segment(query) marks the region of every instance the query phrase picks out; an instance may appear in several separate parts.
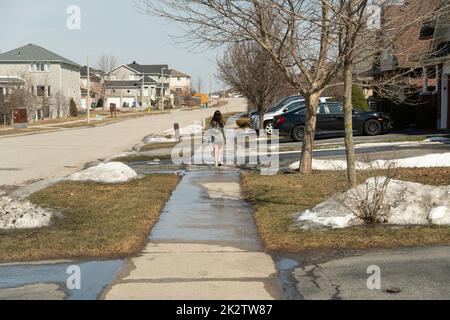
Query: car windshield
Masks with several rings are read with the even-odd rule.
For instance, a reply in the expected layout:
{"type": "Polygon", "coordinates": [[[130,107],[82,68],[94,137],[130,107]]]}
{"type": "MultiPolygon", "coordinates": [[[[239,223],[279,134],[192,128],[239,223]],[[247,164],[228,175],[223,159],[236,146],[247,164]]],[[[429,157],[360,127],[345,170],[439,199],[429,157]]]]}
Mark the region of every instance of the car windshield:
{"type": "Polygon", "coordinates": [[[292,97],[287,97],[282,99],[275,104],[266,111],[266,113],[275,112],[277,111],[286,104],[293,100],[297,99],[301,99],[301,97],[297,96],[290,96],[292,97]]]}

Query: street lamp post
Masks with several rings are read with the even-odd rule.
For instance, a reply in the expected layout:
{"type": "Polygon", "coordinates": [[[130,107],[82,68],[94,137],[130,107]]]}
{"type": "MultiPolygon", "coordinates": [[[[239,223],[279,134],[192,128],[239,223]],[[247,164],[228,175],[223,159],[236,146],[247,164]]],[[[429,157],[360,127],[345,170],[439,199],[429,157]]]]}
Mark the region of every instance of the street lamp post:
{"type": "Polygon", "coordinates": [[[162,68],[161,71],[161,103],[160,101],[161,105],[161,110],[164,111],[164,82],[163,77],[164,79],[164,70],[168,70],[166,68],[162,68]]]}

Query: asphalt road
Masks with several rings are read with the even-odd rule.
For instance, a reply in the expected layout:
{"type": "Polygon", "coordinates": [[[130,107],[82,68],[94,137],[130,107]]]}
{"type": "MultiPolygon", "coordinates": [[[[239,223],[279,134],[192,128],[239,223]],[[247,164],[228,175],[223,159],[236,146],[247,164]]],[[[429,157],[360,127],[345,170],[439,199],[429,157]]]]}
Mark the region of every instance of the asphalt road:
{"type": "MultiPolygon", "coordinates": [[[[148,135],[163,132],[174,127],[172,123],[177,122],[182,126],[190,125],[212,115],[216,109],[211,108],[193,111],[186,111],[176,110],[169,114],[157,115],[124,121],[100,127],[75,129],[25,136],[0,138],[0,185],[20,185],[30,181],[52,178],[60,178],[77,171],[89,162],[110,157],[130,149],[148,135]]],[[[228,104],[220,108],[224,113],[246,111],[246,99],[230,99],[228,104]]]]}
{"type": "Polygon", "coordinates": [[[374,252],[366,252],[351,256],[334,258],[325,262],[306,264],[292,269],[294,275],[299,296],[304,299],[311,300],[328,300],[332,299],[353,300],[377,300],[382,299],[393,300],[400,299],[413,300],[450,299],[450,246],[438,246],[436,247],[407,249],[397,250],[385,250],[374,252]]]}

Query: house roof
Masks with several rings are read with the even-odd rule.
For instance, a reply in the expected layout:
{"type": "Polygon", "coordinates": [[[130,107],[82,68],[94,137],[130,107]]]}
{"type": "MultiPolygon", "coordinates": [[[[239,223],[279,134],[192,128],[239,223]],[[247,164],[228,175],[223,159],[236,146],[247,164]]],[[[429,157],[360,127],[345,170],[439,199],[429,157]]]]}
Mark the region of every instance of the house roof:
{"type": "Polygon", "coordinates": [[[170,71],[167,64],[165,65],[143,65],[139,64],[134,61],[133,63],[127,65],[127,67],[131,68],[139,73],[152,74],[159,74],[164,73],[165,76],[170,76],[170,71]]]}
{"type": "Polygon", "coordinates": [[[0,76],[0,85],[20,85],[25,83],[25,81],[19,77],[13,76],[0,76]]]}
{"type": "Polygon", "coordinates": [[[191,76],[179,71],[174,69],[170,69],[169,72],[170,70],[170,75],[173,77],[184,77],[191,78],[191,76]]]}
{"type": "MultiPolygon", "coordinates": [[[[142,84],[142,78],[139,80],[109,80],[105,81],[105,87],[109,89],[135,89],[136,87],[140,87],[142,84]]],[[[160,87],[160,83],[157,82],[152,78],[148,76],[145,76],[144,83],[144,87],[145,85],[150,86],[156,86],[160,87]]],[[[164,83],[164,87],[168,87],[169,85],[164,83]]]]}
{"type": "Polygon", "coordinates": [[[70,60],[48,50],[42,47],[33,44],[29,44],[19,48],[0,54],[0,63],[5,62],[36,62],[40,61],[45,62],[57,62],[70,65],[77,67],[81,66],[70,60]]]}
{"type": "MultiPolygon", "coordinates": [[[[105,73],[101,70],[95,69],[91,67],[90,68],[90,76],[91,76],[99,74],[103,74],[105,73]]],[[[87,77],[87,66],[82,66],[80,70],[80,75],[83,77],[87,77]]]]}

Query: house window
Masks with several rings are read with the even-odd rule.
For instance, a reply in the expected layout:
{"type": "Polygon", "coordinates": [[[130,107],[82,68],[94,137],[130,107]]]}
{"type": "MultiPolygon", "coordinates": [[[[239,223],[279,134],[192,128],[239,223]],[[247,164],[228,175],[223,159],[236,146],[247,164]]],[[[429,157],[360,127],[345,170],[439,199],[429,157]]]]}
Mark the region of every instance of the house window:
{"type": "Polygon", "coordinates": [[[181,77],[177,77],[177,80],[180,81],[181,81],[181,77]]]}
{"type": "Polygon", "coordinates": [[[49,72],[50,70],[50,64],[39,62],[38,62],[30,65],[30,72],[49,72]]]}
{"type": "Polygon", "coordinates": [[[421,28],[420,33],[420,40],[423,40],[432,39],[434,36],[435,29],[434,26],[430,25],[425,25],[421,28]]]}
{"type": "Polygon", "coordinates": [[[37,96],[42,97],[46,96],[45,95],[45,86],[37,86],[37,96]]]}
{"type": "Polygon", "coordinates": [[[47,91],[48,97],[52,96],[51,95],[51,89],[49,85],[47,88],[48,93],[47,91]]]}

